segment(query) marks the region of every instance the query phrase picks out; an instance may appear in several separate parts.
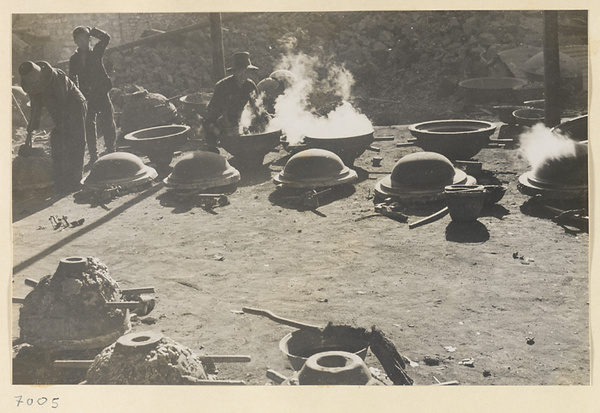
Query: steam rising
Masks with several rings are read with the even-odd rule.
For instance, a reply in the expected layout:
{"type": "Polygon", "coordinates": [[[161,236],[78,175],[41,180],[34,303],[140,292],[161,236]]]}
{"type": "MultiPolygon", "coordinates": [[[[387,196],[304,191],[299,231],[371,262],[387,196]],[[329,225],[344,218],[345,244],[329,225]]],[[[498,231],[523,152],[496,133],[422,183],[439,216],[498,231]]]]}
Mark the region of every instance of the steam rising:
{"type": "Polygon", "coordinates": [[[566,136],[552,130],[546,127],[542,124],[538,124],[520,135],[521,149],[531,165],[533,172],[549,161],[565,158],[572,158],[576,156],[576,148],[577,142],[566,136]]]}
{"type": "MultiPolygon", "coordinates": [[[[352,75],[345,67],[334,64],[327,59],[308,56],[304,54],[288,54],[283,57],[275,69],[283,69],[292,72],[296,80],[275,100],[275,112],[265,129],[267,131],[280,130],[287,135],[287,142],[293,145],[301,141],[304,136],[323,137],[341,137],[363,135],[373,132],[373,126],[367,117],[354,109],[350,102],[351,98],[351,90],[355,80],[352,75]]],[[[244,111],[241,128],[246,127],[253,122],[253,115],[247,106],[244,111]]],[[[263,96],[259,96],[258,103],[262,102],[263,96]]]]}

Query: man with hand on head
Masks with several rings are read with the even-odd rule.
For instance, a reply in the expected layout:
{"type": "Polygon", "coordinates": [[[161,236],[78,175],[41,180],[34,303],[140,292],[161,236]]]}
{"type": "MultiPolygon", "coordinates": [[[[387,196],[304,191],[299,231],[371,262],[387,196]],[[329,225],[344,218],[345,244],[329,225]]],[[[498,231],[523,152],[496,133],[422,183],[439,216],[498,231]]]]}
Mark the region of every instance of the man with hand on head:
{"type": "Polygon", "coordinates": [[[90,164],[98,159],[97,140],[97,128],[101,130],[104,136],[106,152],[110,153],[116,151],[116,127],[114,119],[114,109],[108,93],[112,88],[112,82],[107,73],[103,61],[104,52],[110,41],[110,36],[105,32],[97,28],[78,26],[73,30],[73,40],[78,47],[76,52],[71,56],[69,64],[69,76],[85,96],[88,102],[88,110],[86,122],[86,133],[90,164]],[[90,50],[90,41],[92,37],[99,40],[90,50]]]}

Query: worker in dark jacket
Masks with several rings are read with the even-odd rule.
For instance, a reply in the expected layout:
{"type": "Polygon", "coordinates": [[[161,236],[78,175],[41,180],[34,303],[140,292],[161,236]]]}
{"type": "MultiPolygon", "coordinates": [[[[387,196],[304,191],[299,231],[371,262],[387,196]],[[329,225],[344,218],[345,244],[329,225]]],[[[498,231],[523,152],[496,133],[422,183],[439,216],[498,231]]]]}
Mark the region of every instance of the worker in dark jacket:
{"type": "Polygon", "coordinates": [[[233,65],[227,70],[233,73],[216,83],[213,96],[207,108],[207,112],[203,123],[208,150],[219,153],[217,146],[221,138],[225,137],[229,133],[237,133],[242,113],[247,103],[255,107],[257,92],[256,85],[249,77],[250,71],[258,70],[257,66],[251,65],[249,53],[245,52],[241,52],[233,54],[233,65]]]}
{"type": "Polygon", "coordinates": [[[116,138],[116,127],[114,119],[114,109],[108,93],[112,88],[112,82],[107,73],[103,63],[104,52],[110,41],[110,36],[105,32],[97,28],[79,26],[73,30],[73,39],[79,49],[71,56],[69,66],[69,76],[85,96],[88,102],[88,111],[86,123],[87,143],[91,164],[98,158],[97,141],[97,124],[104,136],[106,153],[115,152],[116,138]],[[91,36],[99,40],[91,50],[90,48],[91,36]]]}
{"type": "Polygon", "coordinates": [[[45,107],[53,120],[54,126],[50,136],[51,153],[53,164],[54,185],[57,192],[61,194],[74,192],[79,189],[82,176],[86,137],[85,123],[87,104],[84,96],[62,70],[54,68],[44,61],[34,62],[26,61],[19,68],[22,89],[30,95],[31,109],[31,115],[27,128],[27,144],[31,145],[33,130],[38,130],[43,107],[45,107]]]}

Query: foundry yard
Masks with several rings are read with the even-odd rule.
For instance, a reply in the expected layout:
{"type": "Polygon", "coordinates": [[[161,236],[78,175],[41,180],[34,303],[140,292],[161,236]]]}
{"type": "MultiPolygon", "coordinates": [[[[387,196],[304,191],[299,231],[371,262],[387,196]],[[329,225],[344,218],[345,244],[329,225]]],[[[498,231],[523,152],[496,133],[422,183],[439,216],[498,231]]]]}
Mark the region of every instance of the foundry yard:
{"type": "MultiPolygon", "coordinates": [[[[273,128],[225,140],[219,154],[205,152],[200,123],[212,90],[210,40],[207,15],[162,15],[146,26],[136,19],[135,31],[153,28],[154,37],[206,21],[206,29],[106,54],[115,86],[111,93],[119,116],[119,150],[87,167],[82,191],[59,198],[39,179],[37,188],[20,168],[35,157],[37,180],[48,166],[49,136],[44,130],[33,137],[34,155],[18,151],[26,140],[19,112],[13,115],[13,306],[14,382],[22,383],[159,384],[287,384],[298,379],[298,357],[287,357],[279,347],[291,331],[320,331],[318,327],[357,331],[367,340],[348,351],[362,353],[369,377],[359,384],[580,385],[590,384],[587,174],[587,66],[577,69],[588,40],[580,34],[581,14],[560,15],[560,49],[577,75],[562,77],[568,88],[558,130],[533,125],[543,120],[543,85],[522,67],[542,50],[542,13],[494,12],[223,14],[225,55],[246,49],[259,69],[256,83],[277,68],[289,70],[299,78],[313,70],[314,87],[306,94],[292,86],[276,108],[298,117],[303,134],[275,112],[273,128]],[[64,293],[74,296],[86,290],[76,306],[95,306],[90,327],[80,315],[52,314],[51,295],[64,293]],[[470,216],[461,216],[471,205],[450,206],[451,191],[474,194],[480,204],[470,216]],[[460,84],[466,78],[493,79],[494,99],[460,84]],[[485,75],[466,63],[473,49],[490,65],[485,75]],[[324,117],[338,128],[338,136],[312,134],[324,117]],[[497,79],[516,79],[527,87],[499,88],[497,79]],[[255,309],[264,309],[288,320],[273,322],[255,309]],[[440,136],[465,140],[459,145],[436,142],[440,136]],[[177,373],[165,369],[169,356],[177,359],[177,373]],[[149,360],[157,360],[164,370],[150,370],[149,360]],[[154,345],[151,355],[133,354],[154,345]],[[51,273],[62,287],[53,290],[51,273]],[[247,37],[252,25],[260,35],[247,37]],[[308,106],[298,112],[298,99],[308,106]]],[[[22,37],[27,23],[44,15],[21,16],[12,23],[22,37]]],[[[32,49],[19,44],[12,51],[20,58],[33,58],[32,49]]],[[[121,33],[115,46],[138,40],[121,33]]],[[[53,65],[64,60],[59,47],[53,65]]]]}

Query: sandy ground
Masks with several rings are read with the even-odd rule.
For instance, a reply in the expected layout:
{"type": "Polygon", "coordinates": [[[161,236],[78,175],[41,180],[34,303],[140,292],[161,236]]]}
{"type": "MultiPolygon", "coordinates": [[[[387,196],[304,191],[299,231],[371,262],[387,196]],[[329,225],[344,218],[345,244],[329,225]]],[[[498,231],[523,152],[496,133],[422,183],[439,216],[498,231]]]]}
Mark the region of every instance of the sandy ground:
{"type": "MultiPolygon", "coordinates": [[[[133,320],[133,331],[156,330],[202,354],[244,354],[253,357],[249,364],[219,364],[219,378],[243,380],[252,385],[265,385],[267,368],[289,376],[294,372],[277,344],[292,328],[240,311],[243,306],[264,308],[286,317],[324,326],[329,321],[367,327],[376,325],[392,339],[400,353],[419,364],[406,370],[417,386],[455,380],[462,385],[530,385],[589,384],[590,363],[588,319],[588,233],[571,234],[548,218],[525,214],[527,197],[517,191],[516,180],[529,166],[516,148],[484,148],[475,158],[483,163],[483,170],[509,187],[500,203],[484,211],[476,223],[465,228],[452,222],[449,217],[412,230],[407,225],[382,216],[360,219],[373,213],[373,187],[403,155],[420,150],[415,147],[396,148],[410,136],[405,126],[376,128],[376,137],[395,136],[395,141],[378,141],[379,154],[368,150],[355,163],[361,181],[314,211],[300,211],[292,204],[278,199],[270,177],[282,169],[288,154],[282,149],[266,156],[267,166],[253,177],[245,176],[226,206],[207,211],[197,206],[177,203],[160,183],[140,193],[127,194],[104,205],[94,205],[72,196],[40,204],[16,196],[13,201],[14,287],[13,296],[22,297],[31,289],[23,284],[24,278],[38,279],[54,271],[60,259],[69,256],[95,256],[105,263],[122,288],[155,286],[157,303],[151,315],[133,320]],[[50,215],[68,216],[70,220],[85,219],[83,226],[54,231],[49,222],[50,215]],[[384,158],[380,168],[370,165],[374,154],[384,158]],[[472,368],[458,363],[473,357],[472,368]]],[[[13,305],[13,338],[18,337],[18,305],[13,305]]],[[[366,364],[380,369],[376,358],[369,352],[366,364]]],[[[410,223],[421,217],[410,214],[410,223]]]]}

